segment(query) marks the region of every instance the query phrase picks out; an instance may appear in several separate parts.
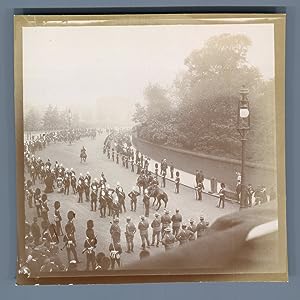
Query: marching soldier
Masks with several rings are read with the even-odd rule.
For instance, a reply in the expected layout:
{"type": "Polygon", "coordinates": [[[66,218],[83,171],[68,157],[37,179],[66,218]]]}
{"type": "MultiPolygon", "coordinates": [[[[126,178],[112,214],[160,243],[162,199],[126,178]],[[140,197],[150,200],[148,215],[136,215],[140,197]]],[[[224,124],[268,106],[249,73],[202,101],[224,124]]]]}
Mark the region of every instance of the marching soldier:
{"type": "Polygon", "coordinates": [[[76,242],[73,229],[71,224],[69,222],[65,227],[65,231],[66,233],[63,239],[63,241],[65,244],[63,248],[66,248],[68,260],[69,263],[71,260],[71,253],[72,253],[74,258],[77,263],[79,263],[76,250],[76,242]]]}
{"type": "Polygon", "coordinates": [[[140,235],[142,243],[141,247],[144,251],[145,249],[145,245],[147,242],[147,246],[149,249],[150,245],[150,244],[148,236],[148,232],[149,224],[147,220],[146,221],[145,216],[140,216],[141,221],[139,222],[138,226],[139,232],[140,230],[140,235]]]}
{"type": "Polygon", "coordinates": [[[179,190],[180,180],[179,174],[180,175],[178,171],[176,172],[175,185],[175,193],[179,194],[179,190]]]}
{"type": "Polygon", "coordinates": [[[54,206],[55,209],[54,214],[54,219],[56,226],[56,231],[58,235],[63,235],[62,227],[61,224],[62,218],[59,210],[60,206],[60,202],[59,201],[55,201],[54,206]]]}
{"type": "Polygon", "coordinates": [[[174,246],[176,241],[175,236],[171,233],[171,229],[172,228],[168,227],[164,229],[164,235],[161,242],[164,246],[165,247],[165,251],[171,250],[174,246]]]}
{"type": "Polygon", "coordinates": [[[143,204],[144,202],[145,212],[145,216],[148,217],[149,217],[150,201],[150,195],[148,189],[145,189],[144,191],[143,204]]]}
{"type": "Polygon", "coordinates": [[[136,187],[135,186],[131,189],[133,190],[128,194],[128,196],[131,200],[131,211],[136,211],[137,197],[138,195],[139,197],[140,193],[136,191],[136,187]]]}
{"type": "Polygon", "coordinates": [[[127,217],[126,220],[127,221],[125,233],[127,244],[127,251],[125,252],[129,253],[133,252],[134,244],[133,242],[134,236],[136,232],[136,227],[131,220],[131,218],[129,217],[127,217]]]}
{"type": "Polygon", "coordinates": [[[153,230],[152,233],[152,242],[151,246],[154,246],[156,239],[156,247],[159,247],[160,236],[161,228],[161,224],[160,215],[157,213],[154,214],[155,219],[152,221],[151,226],[153,230]]]}
{"type": "Polygon", "coordinates": [[[173,232],[172,232],[175,237],[178,235],[180,228],[180,227],[182,220],[182,216],[179,212],[179,209],[176,209],[176,213],[173,215],[171,219],[172,223],[172,228],[173,232]]]}
{"type": "Polygon", "coordinates": [[[119,218],[115,218],[112,223],[110,228],[110,232],[113,243],[119,243],[120,241],[121,233],[121,229],[119,225],[119,218]]]}
{"type": "Polygon", "coordinates": [[[119,152],[117,152],[116,157],[116,163],[119,164],[119,152]]]}
{"type": "Polygon", "coordinates": [[[88,228],[86,231],[86,238],[84,244],[84,248],[82,252],[82,253],[86,253],[87,262],[86,263],[86,271],[89,271],[89,267],[91,264],[92,271],[94,271],[96,267],[96,259],[95,250],[97,243],[97,239],[94,234],[94,230],[92,228],[88,228]]]}
{"type": "Polygon", "coordinates": [[[165,229],[169,227],[172,221],[171,222],[171,217],[169,216],[169,212],[170,211],[166,210],[164,211],[164,215],[161,216],[162,230],[161,228],[162,238],[163,238],[165,233],[165,229]]]}

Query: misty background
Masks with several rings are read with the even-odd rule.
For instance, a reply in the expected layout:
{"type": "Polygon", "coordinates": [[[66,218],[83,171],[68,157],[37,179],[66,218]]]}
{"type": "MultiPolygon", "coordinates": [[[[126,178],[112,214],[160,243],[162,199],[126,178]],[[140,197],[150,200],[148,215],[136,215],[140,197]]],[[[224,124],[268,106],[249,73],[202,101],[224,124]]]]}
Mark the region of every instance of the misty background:
{"type": "Polygon", "coordinates": [[[133,126],[132,116],[135,111],[135,102],[144,103],[144,90],[151,83],[157,83],[168,89],[178,74],[187,70],[184,64],[185,58],[191,54],[193,50],[201,48],[209,38],[225,33],[245,35],[252,41],[247,53],[247,61],[258,69],[265,80],[273,79],[274,75],[274,37],[272,24],[243,24],[239,25],[191,25],[119,26],[45,27],[23,27],[23,92],[24,114],[34,107],[42,116],[50,104],[63,114],[70,109],[73,116],[86,126],[133,126]]]}

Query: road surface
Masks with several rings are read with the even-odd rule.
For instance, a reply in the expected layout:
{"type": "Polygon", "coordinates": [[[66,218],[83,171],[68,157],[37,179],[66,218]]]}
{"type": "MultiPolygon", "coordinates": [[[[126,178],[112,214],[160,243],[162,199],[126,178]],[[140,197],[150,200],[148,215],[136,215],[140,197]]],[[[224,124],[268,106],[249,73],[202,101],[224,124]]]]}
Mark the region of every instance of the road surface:
{"type": "MultiPolygon", "coordinates": [[[[79,172],[85,174],[88,170],[93,178],[100,178],[101,171],[103,172],[108,182],[113,189],[118,181],[127,195],[135,184],[137,175],[121,165],[107,159],[106,155],[102,154],[103,142],[105,138],[105,133],[93,140],[85,138],[71,145],[64,143],[51,144],[42,151],[37,153],[36,156],[40,156],[45,162],[49,157],[53,165],[56,160],[66,168],[74,168],[78,179],[79,172]],[[88,156],[86,163],[80,163],[79,153],[82,146],[86,147],[88,156]]],[[[72,209],[76,214],[75,223],[76,229],[77,251],[81,263],[77,266],[79,270],[84,270],[86,266],[86,259],[85,254],[81,254],[85,238],[86,222],[91,218],[94,222],[94,230],[98,240],[98,244],[95,253],[102,252],[109,256],[108,246],[111,240],[109,230],[112,217],[100,218],[99,211],[95,212],[90,211],[90,202],[77,203],[78,197],[71,192],[68,196],[55,192],[48,195],[49,216],[50,222],[54,220],[54,201],[59,200],[61,203],[61,210],[63,230],[67,220],[67,212],[72,209]]],[[[238,205],[229,203],[225,203],[225,209],[220,209],[216,208],[217,199],[209,195],[203,195],[203,201],[196,201],[194,191],[189,188],[180,186],[180,194],[174,194],[174,184],[168,181],[165,190],[169,196],[168,209],[172,215],[177,207],[183,216],[184,222],[188,222],[188,219],[193,218],[198,222],[201,214],[211,223],[217,218],[225,214],[228,214],[238,210],[238,205]]],[[[130,212],[130,200],[127,196],[126,201],[127,213],[120,214],[120,226],[122,230],[121,243],[123,250],[121,257],[121,263],[124,268],[128,264],[139,259],[141,241],[139,231],[135,235],[134,241],[135,247],[135,252],[130,254],[125,253],[126,247],[125,231],[126,217],[130,216],[137,227],[141,215],[145,214],[141,196],[139,196],[137,206],[137,212],[130,212]]],[[[37,215],[35,207],[30,209],[26,202],[25,208],[26,220],[31,224],[33,217],[37,215]]],[[[163,245],[158,248],[152,247],[149,249],[151,256],[164,251],[163,245]]],[[[149,224],[154,219],[155,208],[150,207],[149,224]]],[[[67,263],[66,250],[59,252],[64,263],[67,263]]],[[[150,244],[151,242],[152,229],[149,230],[150,244]]],[[[62,240],[60,237],[60,249],[63,245],[62,240]]],[[[163,206],[158,213],[163,214],[163,206]]]]}

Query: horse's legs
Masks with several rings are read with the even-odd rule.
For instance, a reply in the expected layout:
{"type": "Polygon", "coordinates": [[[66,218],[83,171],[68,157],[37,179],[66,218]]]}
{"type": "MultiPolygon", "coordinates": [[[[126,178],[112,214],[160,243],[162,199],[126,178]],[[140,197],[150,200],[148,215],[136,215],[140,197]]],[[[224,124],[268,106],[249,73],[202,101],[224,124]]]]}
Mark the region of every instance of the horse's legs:
{"type": "Polygon", "coordinates": [[[167,206],[167,201],[168,203],[167,199],[163,198],[165,205],[165,209],[167,206]]]}
{"type": "Polygon", "coordinates": [[[161,205],[161,199],[159,198],[157,198],[158,204],[158,208],[155,210],[158,211],[160,209],[161,205]]]}

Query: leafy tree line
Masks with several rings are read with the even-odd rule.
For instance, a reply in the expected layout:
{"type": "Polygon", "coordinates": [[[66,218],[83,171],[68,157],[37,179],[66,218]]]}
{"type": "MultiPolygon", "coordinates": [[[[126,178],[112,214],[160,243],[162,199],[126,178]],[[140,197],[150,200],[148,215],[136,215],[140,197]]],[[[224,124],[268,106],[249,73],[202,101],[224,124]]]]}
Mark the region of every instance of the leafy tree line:
{"type": "Polygon", "coordinates": [[[274,80],[265,81],[256,67],[250,65],[247,59],[247,52],[252,42],[244,35],[223,34],[209,39],[201,49],[194,50],[184,61],[185,71],[177,74],[171,89],[168,90],[158,84],[151,83],[145,88],[144,93],[145,107],[137,102],[133,120],[137,126],[139,136],[154,143],[172,146],[213,155],[239,159],[241,148],[240,136],[236,129],[239,97],[239,90],[243,84],[249,89],[249,96],[251,119],[251,128],[248,135],[247,152],[247,159],[256,162],[273,163],[274,157],[274,120],[275,114],[274,101],[274,80]]]}
{"type": "Polygon", "coordinates": [[[42,114],[34,108],[30,108],[25,115],[24,120],[24,131],[55,130],[68,129],[70,126],[75,127],[79,127],[79,118],[78,114],[71,115],[71,120],[68,108],[60,112],[56,106],[49,105],[44,113],[42,114]]]}

